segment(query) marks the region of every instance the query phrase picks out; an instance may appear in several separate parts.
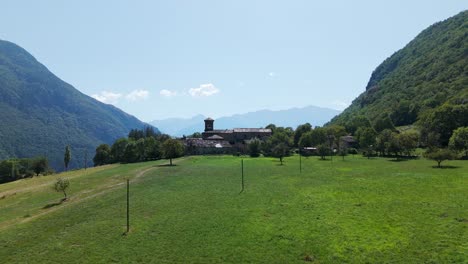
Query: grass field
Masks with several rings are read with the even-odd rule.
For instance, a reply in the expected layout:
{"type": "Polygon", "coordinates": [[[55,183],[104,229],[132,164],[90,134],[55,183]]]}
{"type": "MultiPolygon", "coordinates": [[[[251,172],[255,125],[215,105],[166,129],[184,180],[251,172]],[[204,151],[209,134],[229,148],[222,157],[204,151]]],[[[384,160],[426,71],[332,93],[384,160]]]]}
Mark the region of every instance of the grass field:
{"type": "Polygon", "coordinates": [[[0,263],[303,263],[468,263],[468,161],[449,161],[450,168],[434,169],[435,162],[424,160],[394,161],[376,158],[370,160],[360,157],[335,158],[331,161],[320,161],[315,157],[303,159],[303,171],[299,173],[298,156],[287,158],[283,167],[276,160],[267,158],[244,158],[246,191],[240,193],[240,158],[227,156],[179,158],[175,167],[161,166],[165,161],[123,165],[113,165],[36,178],[0,185],[0,263]],[[70,199],[60,205],[61,194],[53,192],[51,185],[59,175],[70,179],[70,199]],[[126,220],[126,191],[124,183],[126,178],[131,178],[131,232],[124,236],[126,220]]]}

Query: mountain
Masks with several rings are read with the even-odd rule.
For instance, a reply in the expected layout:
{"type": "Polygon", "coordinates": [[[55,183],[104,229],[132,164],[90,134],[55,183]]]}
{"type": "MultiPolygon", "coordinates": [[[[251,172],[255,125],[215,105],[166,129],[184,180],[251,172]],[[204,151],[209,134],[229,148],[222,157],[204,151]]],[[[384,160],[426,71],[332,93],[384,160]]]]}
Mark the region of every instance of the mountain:
{"type": "MultiPolygon", "coordinates": [[[[230,116],[217,118],[214,123],[215,129],[219,129],[255,127],[264,127],[272,123],[278,126],[292,127],[295,128],[299,125],[309,122],[314,126],[321,126],[341,111],[331,109],[312,106],[275,111],[269,110],[263,110],[230,116]]],[[[188,119],[176,118],[152,121],[151,124],[156,126],[164,133],[176,136],[189,135],[195,132],[202,132],[204,129],[204,123],[203,121],[206,117],[202,115],[198,115],[188,119]]]]}
{"type": "Polygon", "coordinates": [[[72,152],[71,168],[83,167],[85,152],[87,152],[87,164],[91,166],[96,146],[102,143],[112,143],[116,139],[127,135],[130,129],[144,127],[145,123],[111,105],[104,104],[80,92],[73,87],[57,77],[25,50],[13,43],[0,40],[0,159],[31,157],[39,155],[45,155],[56,170],[64,170],[63,161],[65,146],[70,144],[72,152]]]}
{"type": "Polygon", "coordinates": [[[468,104],[468,11],[464,11],[442,22],[436,23],[423,31],[402,49],[396,52],[376,68],[372,74],[364,92],[355,99],[350,106],[339,115],[331,120],[330,124],[339,124],[352,127],[353,119],[359,116],[365,116],[374,124],[382,120],[391,120],[395,126],[411,125],[425,117],[429,117],[449,104],[460,106],[466,110],[468,104]]]}

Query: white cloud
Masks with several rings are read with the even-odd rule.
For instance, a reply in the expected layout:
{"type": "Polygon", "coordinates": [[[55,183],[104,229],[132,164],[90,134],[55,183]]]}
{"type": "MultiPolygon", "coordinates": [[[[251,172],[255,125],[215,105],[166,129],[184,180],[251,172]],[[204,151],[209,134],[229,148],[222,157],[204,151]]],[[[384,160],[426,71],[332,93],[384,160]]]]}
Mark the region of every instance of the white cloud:
{"type": "Polygon", "coordinates": [[[273,77],[277,74],[274,72],[270,72],[267,74],[271,77],[273,77]]]}
{"type": "Polygon", "coordinates": [[[172,97],[177,95],[178,94],[177,91],[173,91],[165,89],[164,89],[162,90],[161,90],[159,94],[162,96],[167,97],[172,97]]]}
{"type": "Polygon", "coordinates": [[[200,87],[196,88],[190,88],[189,90],[189,94],[194,97],[210,96],[215,94],[219,93],[220,90],[213,85],[214,84],[208,83],[210,84],[201,84],[200,87]]]}
{"type": "Polygon", "coordinates": [[[123,95],[119,93],[115,93],[107,91],[103,91],[99,93],[101,94],[94,94],[90,97],[92,97],[101,102],[108,104],[116,104],[122,96],[123,95]]]}
{"type": "Polygon", "coordinates": [[[145,90],[133,90],[133,91],[126,95],[126,99],[131,100],[129,101],[134,101],[143,100],[149,97],[149,91],[145,90]]]}

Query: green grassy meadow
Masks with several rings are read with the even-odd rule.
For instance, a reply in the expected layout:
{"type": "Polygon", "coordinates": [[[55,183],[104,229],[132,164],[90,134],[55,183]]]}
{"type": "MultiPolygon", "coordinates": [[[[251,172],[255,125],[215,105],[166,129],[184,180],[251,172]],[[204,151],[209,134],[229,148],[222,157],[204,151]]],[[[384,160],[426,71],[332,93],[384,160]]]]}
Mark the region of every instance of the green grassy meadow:
{"type": "Polygon", "coordinates": [[[468,263],[468,161],[450,161],[443,164],[452,166],[444,169],[432,168],[437,163],[423,159],[397,162],[381,158],[366,159],[359,156],[320,161],[316,157],[302,158],[303,170],[299,173],[299,160],[297,156],[286,158],[282,167],[276,159],[264,158],[244,158],[245,191],[241,193],[241,158],[228,156],[198,156],[179,159],[174,167],[162,166],[168,161],[160,161],[121,165],[111,165],[24,180],[0,185],[0,263],[468,263]],[[52,185],[57,177],[70,178],[69,200],[59,205],[62,194],[52,191],[52,185]],[[131,231],[126,236],[126,188],[124,183],[127,178],[131,179],[131,231]]]}

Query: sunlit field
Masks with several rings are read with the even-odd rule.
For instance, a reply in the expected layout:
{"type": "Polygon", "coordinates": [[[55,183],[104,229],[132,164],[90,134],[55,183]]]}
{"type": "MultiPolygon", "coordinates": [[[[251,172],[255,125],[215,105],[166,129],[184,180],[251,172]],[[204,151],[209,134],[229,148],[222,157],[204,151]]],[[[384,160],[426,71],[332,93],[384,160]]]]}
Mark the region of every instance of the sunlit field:
{"type": "Polygon", "coordinates": [[[24,180],[0,185],[0,258],[2,263],[138,263],[412,263],[468,263],[468,161],[448,161],[444,169],[433,168],[435,162],[422,159],[396,162],[391,159],[376,158],[370,159],[357,156],[321,161],[316,157],[302,158],[302,172],[299,171],[299,156],[286,158],[282,167],[277,159],[223,156],[187,157],[175,161],[176,166],[163,166],[167,161],[161,161],[122,165],[113,165],[24,180]],[[58,176],[70,179],[70,200],[60,203],[63,194],[54,192],[52,186],[58,176]],[[126,234],[126,178],[130,178],[130,232],[126,234]],[[241,159],[244,159],[245,190],[241,192],[241,159]]]}

